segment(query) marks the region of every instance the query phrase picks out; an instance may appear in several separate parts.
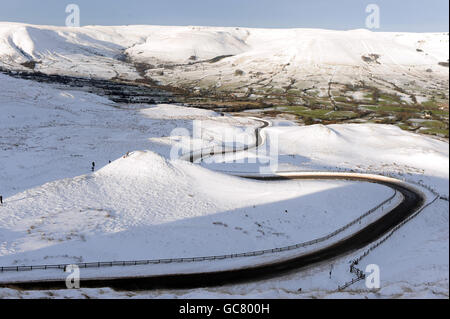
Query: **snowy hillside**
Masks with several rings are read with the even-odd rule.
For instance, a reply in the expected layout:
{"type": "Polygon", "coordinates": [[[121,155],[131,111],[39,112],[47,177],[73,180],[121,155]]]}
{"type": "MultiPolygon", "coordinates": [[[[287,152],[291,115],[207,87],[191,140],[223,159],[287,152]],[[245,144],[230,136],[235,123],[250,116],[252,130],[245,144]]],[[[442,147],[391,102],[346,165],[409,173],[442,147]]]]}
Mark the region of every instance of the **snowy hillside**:
{"type": "Polygon", "coordinates": [[[439,65],[440,62],[448,62],[449,37],[444,33],[376,33],[364,30],[337,31],[314,29],[258,29],[236,28],[197,27],[130,26],[112,27],[89,26],[80,28],[72,28],[29,25],[5,22],[0,24],[0,65],[12,68],[24,68],[21,64],[32,61],[37,63],[33,69],[44,72],[86,76],[132,78],[140,77],[130,62],[139,62],[147,64],[146,75],[165,83],[209,86],[208,81],[218,81],[217,85],[232,85],[252,79],[251,83],[268,84],[281,87],[286,79],[328,81],[338,67],[340,80],[347,82],[370,79],[373,74],[395,75],[404,81],[415,78],[420,79],[430,75],[425,70],[432,69],[434,77],[448,79],[448,68],[439,65]],[[244,71],[243,76],[235,78],[234,72],[238,69],[244,71]]]}
{"type": "Polygon", "coordinates": [[[125,158],[120,158],[93,174],[49,183],[8,198],[7,204],[1,209],[0,226],[8,231],[2,234],[1,265],[86,262],[94,260],[149,259],[215,255],[234,253],[239,246],[239,252],[243,252],[287,245],[308,240],[325,235],[346,224],[391,195],[392,191],[385,187],[370,183],[326,182],[313,181],[269,183],[252,182],[211,172],[183,162],[171,163],[150,152],[134,152],[125,158]],[[17,233],[17,237],[13,240],[8,234],[17,233]],[[359,194],[358,200],[353,200],[355,192],[359,194]],[[336,203],[343,203],[336,210],[336,203]]]}
{"type": "MultiPolygon", "coordinates": [[[[137,297],[342,297],[416,297],[449,298],[449,156],[448,135],[449,33],[372,32],[367,30],[338,31],[319,29],[266,29],[183,26],[89,26],[74,28],[0,22],[0,196],[0,267],[9,266],[187,257],[232,254],[283,247],[315,239],[333,232],[385,201],[370,219],[386,213],[405,198],[385,185],[365,181],[325,179],[305,180],[249,180],[234,175],[269,173],[342,172],[355,172],[391,176],[424,192],[428,206],[413,219],[398,229],[360,263],[361,270],[370,262],[381,267],[382,288],[376,291],[368,291],[361,280],[342,292],[336,288],[354,278],[347,265],[367,250],[367,246],[330,260],[271,279],[207,289],[165,290],[131,294],[137,297]],[[203,157],[191,164],[188,159],[191,150],[203,157]],[[250,149],[226,154],[221,150],[246,147],[250,149]]],[[[168,274],[163,271],[213,270],[252,265],[255,259],[219,264],[198,263],[193,266],[142,267],[140,275],[168,274]]],[[[0,281],[43,278],[32,272],[0,272],[0,281]]],[[[82,290],[87,296],[124,296],[111,290],[82,290]]],[[[0,297],[31,296],[26,292],[0,288],[0,297]]],[[[95,270],[88,274],[92,277],[112,275],[95,270]]],[[[367,226],[368,220],[358,220],[354,228],[367,226]]],[[[277,254],[257,261],[273,261],[277,254]]]]}
{"type": "Polygon", "coordinates": [[[224,127],[231,128],[235,134],[244,133],[242,127],[255,127],[254,121],[235,117],[220,117],[214,112],[171,105],[151,106],[147,105],[127,106],[113,103],[105,98],[92,94],[69,90],[65,88],[60,89],[44,84],[16,79],[0,74],[0,106],[2,114],[0,121],[1,170],[0,175],[1,194],[5,197],[45,183],[54,180],[81,175],[90,171],[92,161],[99,168],[120,157],[128,151],[149,149],[169,157],[170,147],[174,142],[168,137],[173,129],[180,127],[192,128],[192,118],[210,122],[209,127],[224,127]]]}
{"type": "MultiPolygon", "coordinates": [[[[392,190],[378,184],[344,181],[289,181],[269,182],[245,180],[225,174],[231,171],[257,172],[262,163],[246,161],[238,163],[217,156],[214,163],[203,162],[198,165],[169,158],[172,145],[189,146],[191,137],[171,133],[174,128],[184,128],[192,133],[194,119],[201,120],[204,131],[199,146],[230,142],[219,133],[227,131],[243,136],[260,124],[249,118],[222,116],[215,112],[172,105],[122,105],[92,94],[9,77],[1,73],[0,78],[0,148],[0,193],[4,195],[4,205],[0,207],[0,266],[31,264],[192,256],[271,248],[311,239],[333,231],[389,197],[392,190]],[[96,162],[95,172],[90,172],[92,160],[96,162]]],[[[305,297],[448,297],[448,201],[440,199],[403,227],[368,257],[361,266],[371,263],[379,264],[382,270],[382,290],[368,293],[362,281],[343,293],[336,291],[336,287],[352,278],[348,271],[348,262],[363,253],[358,251],[327,263],[279,277],[252,283],[206,289],[147,292],[148,297],[198,296],[305,297]]],[[[279,137],[279,153],[275,156],[281,171],[349,170],[389,174],[414,182],[421,182],[448,198],[448,142],[407,132],[390,125],[361,124],[300,126],[288,121],[272,121],[272,126],[264,129],[267,134],[279,137]]],[[[0,297],[21,295],[27,297],[29,293],[0,289],[0,297]]],[[[264,156],[250,151],[238,153],[244,159],[264,156]]],[[[82,290],[90,297],[105,293],[100,290],[82,290]]],[[[107,290],[106,295],[117,296],[121,294],[107,290]]]]}

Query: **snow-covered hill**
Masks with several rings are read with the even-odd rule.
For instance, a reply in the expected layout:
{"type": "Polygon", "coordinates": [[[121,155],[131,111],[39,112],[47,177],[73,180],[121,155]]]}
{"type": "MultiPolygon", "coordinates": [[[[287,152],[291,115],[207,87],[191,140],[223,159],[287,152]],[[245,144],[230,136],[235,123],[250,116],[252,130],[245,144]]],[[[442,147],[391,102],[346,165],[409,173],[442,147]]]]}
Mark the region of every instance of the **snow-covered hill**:
{"type": "MultiPolygon", "coordinates": [[[[249,137],[258,124],[252,119],[174,105],[119,104],[90,93],[0,75],[0,191],[5,203],[0,208],[0,266],[9,265],[170,257],[230,253],[287,245],[322,235],[336,229],[389,196],[390,190],[379,185],[344,181],[298,181],[268,182],[244,180],[223,174],[231,172],[257,172],[267,159],[279,164],[278,170],[347,170],[391,174],[410,181],[427,185],[447,199],[449,191],[449,142],[404,131],[392,125],[364,124],[345,124],[300,126],[290,121],[276,120],[265,131],[278,142],[277,154],[257,154],[251,151],[223,157],[216,156],[197,165],[169,158],[171,147],[226,145],[236,136],[249,137]],[[201,136],[192,140],[193,120],[202,121],[201,136]],[[90,171],[93,160],[96,164],[95,173],[90,171]],[[189,136],[173,130],[182,128],[189,136]]],[[[238,28],[138,26],[65,28],[0,22],[0,65],[2,69],[120,80],[146,79],[193,91],[205,89],[226,90],[251,100],[256,91],[270,96],[291,91],[306,95],[303,100],[317,96],[332,100],[333,92],[350,83],[358,105],[373,97],[363,98],[375,87],[401,95],[400,104],[417,107],[414,97],[425,102],[438,97],[440,103],[432,110],[448,117],[448,33],[382,33],[363,30],[339,31],[311,29],[282,29],[278,30],[238,28]]],[[[362,281],[352,288],[357,296],[382,297],[448,297],[448,200],[439,199],[396,233],[363,262],[381,265],[383,289],[375,293],[367,292],[362,281]]],[[[337,285],[349,280],[348,261],[358,256],[359,251],[327,264],[262,282],[203,290],[154,292],[151,296],[180,296],[333,297],[352,296],[335,291],[337,285]]],[[[0,289],[0,298],[12,292],[0,289]]],[[[383,103],[393,95],[385,95],[383,103]]]]}
{"type": "MultiPolygon", "coordinates": [[[[5,265],[171,257],[234,252],[237,246],[242,251],[285,245],[319,236],[344,224],[390,195],[389,190],[379,185],[341,181],[288,181],[271,183],[243,180],[214,171],[252,171],[258,169],[255,163],[228,163],[222,160],[201,166],[169,159],[170,147],[179,142],[189,146],[189,136],[170,136],[172,129],[183,127],[192,132],[192,119],[200,119],[204,127],[205,144],[211,137],[218,138],[222,130],[231,130],[235,134],[245,134],[247,128],[254,129],[256,123],[250,119],[222,116],[214,112],[171,105],[141,106],[145,109],[128,108],[91,94],[0,75],[0,109],[3,115],[0,119],[0,193],[4,195],[4,205],[0,207],[0,264],[5,265]],[[90,164],[94,159],[97,163],[96,172],[90,173],[90,164]]],[[[279,145],[278,161],[282,170],[328,170],[347,169],[396,174],[400,178],[424,183],[448,198],[448,142],[406,132],[392,126],[368,124],[299,126],[287,121],[275,121],[266,131],[278,137],[279,145]]],[[[390,239],[369,256],[365,263],[378,263],[382,270],[382,290],[376,294],[366,292],[363,283],[354,286],[356,296],[385,297],[399,296],[426,297],[448,297],[448,202],[439,200],[402,228],[390,239]]],[[[351,296],[352,292],[334,295],[337,285],[351,279],[347,262],[361,253],[356,252],[332,263],[263,282],[204,290],[157,292],[150,295],[222,296],[299,297],[351,296]]],[[[0,290],[0,296],[15,295],[9,290],[0,290]]],[[[251,153],[240,153],[243,158],[256,157],[251,153]]],[[[95,290],[84,292],[95,297],[99,292],[95,290]]]]}
{"type": "Polygon", "coordinates": [[[257,58],[269,59],[281,61],[282,56],[290,58],[286,60],[298,65],[307,63],[313,65],[329,64],[334,65],[363,65],[362,54],[379,53],[378,62],[390,66],[400,65],[407,66],[433,66],[448,59],[448,33],[375,33],[364,29],[345,31],[338,31],[315,29],[262,29],[199,27],[128,26],[118,27],[91,26],[79,28],[40,26],[0,22],[1,55],[15,62],[21,62],[63,58],[78,55],[96,56],[112,58],[126,52],[131,58],[147,62],[153,59],[165,62],[187,63],[195,58],[199,60],[211,59],[223,55],[240,55],[245,60],[251,61],[257,58]]]}
{"type": "Polygon", "coordinates": [[[170,162],[151,152],[132,152],[128,157],[120,158],[93,174],[52,182],[10,197],[1,209],[0,220],[1,229],[5,229],[1,236],[0,260],[2,265],[85,262],[95,260],[125,260],[217,255],[279,247],[323,236],[348,223],[393,194],[390,189],[376,184],[355,182],[330,182],[316,181],[264,183],[244,180],[212,172],[184,162],[170,162]]]}
{"type": "Polygon", "coordinates": [[[244,83],[252,83],[256,86],[282,87],[293,78],[301,89],[312,85],[326,85],[334,75],[333,81],[349,83],[362,80],[370,80],[373,76],[382,75],[385,80],[392,80],[401,85],[413,80],[419,81],[430,78],[430,71],[436,80],[448,80],[448,68],[438,64],[448,62],[449,38],[447,33],[381,33],[364,30],[337,31],[316,29],[265,29],[197,27],[133,26],[105,27],[89,26],[79,28],[40,26],[0,22],[0,65],[9,68],[24,69],[23,63],[32,61],[37,63],[31,67],[42,72],[109,78],[115,77],[133,79],[141,76],[130,62],[146,63],[146,75],[165,84],[207,87],[229,87],[236,89],[244,83]],[[240,75],[236,77],[236,70],[243,71],[240,75]]]}

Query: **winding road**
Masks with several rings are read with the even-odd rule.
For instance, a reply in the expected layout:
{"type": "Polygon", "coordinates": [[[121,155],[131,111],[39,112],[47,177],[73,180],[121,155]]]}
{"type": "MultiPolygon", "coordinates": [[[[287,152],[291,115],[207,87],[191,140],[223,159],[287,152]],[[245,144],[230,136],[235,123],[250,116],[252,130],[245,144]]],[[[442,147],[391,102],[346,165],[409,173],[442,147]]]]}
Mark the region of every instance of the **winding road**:
{"type": "MultiPolygon", "coordinates": [[[[212,286],[258,280],[274,277],[312,265],[322,262],[327,262],[334,258],[347,254],[364,247],[381,237],[421,208],[425,203],[425,195],[414,187],[399,180],[376,175],[328,172],[302,172],[299,171],[272,175],[243,174],[239,177],[257,180],[274,181],[292,179],[305,179],[346,180],[361,181],[381,184],[399,192],[403,196],[403,200],[395,207],[373,222],[367,225],[350,236],[314,251],[268,263],[255,264],[237,269],[215,271],[196,273],[171,274],[152,276],[133,276],[117,278],[83,279],[81,283],[82,287],[112,287],[118,289],[133,289],[131,290],[162,288],[192,288],[212,286]]],[[[256,140],[254,144],[245,146],[239,149],[234,149],[225,151],[205,150],[188,153],[183,158],[192,162],[204,157],[222,153],[243,151],[260,146],[265,141],[265,137],[261,133],[264,128],[270,125],[269,121],[253,118],[263,124],[255,130],[256,140]]],[[[6,283],[0,284],[0,286],[17,287],[25,289],[50,289],[65,288],[65,282],[61,280],[39,280],[24,282],[6,283]]],[[[128,267],[123,267],[125,273],[128,267]]]]}

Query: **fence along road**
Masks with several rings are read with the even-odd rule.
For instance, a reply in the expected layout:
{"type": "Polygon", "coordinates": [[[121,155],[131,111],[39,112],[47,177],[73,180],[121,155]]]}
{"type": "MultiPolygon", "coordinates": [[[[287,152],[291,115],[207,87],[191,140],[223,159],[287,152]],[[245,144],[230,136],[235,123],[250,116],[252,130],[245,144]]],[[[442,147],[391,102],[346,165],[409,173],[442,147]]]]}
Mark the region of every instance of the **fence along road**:
{"type": "MultiPolygon", "coordinates": [[[[153,276],[134,276],[114,278],[82,278],[82,287],[111,287],[121,289],[187,288],[191,288],[212,286],[271,278],[310,265],[329,260],[364,247],[376,240],[406,220],[425,205],[425,197],[422,192],[408,184],[393,178],[368,174],[341,172],[287,172],[274,175],[240,174],[240,177],[249,179],[271,181],[297,179],[350,180],[376,183],[389,187],[394,190],[394,194],[390,197],[352,222],[328,235],[308,242],[284,247],[230,255],[152,260],[98,262],[77,264],[80,268],[145,265],[160,263],[209,261],[247,257],[298,249],[333,237],[370,214],[395,197],[398,192],[403,196],[402,202],[376,220],[350,236],[314,251],[285,259],[268,263],[250,265],[237,269],[195,273],[170,274],[153,276]]],[[[25,289],[51,289],[66,288],[64,280],[41,280],[1,283],[1,273],[9,271],[23,271],[55,269],[64,270],[67,264],[47,265],[0,267],[0,286],[7,287],[17,287],[25,289]]],[[[254,118],[264,124],[255,130],[256,140],[253,145],[248,145],[240,149],[228,150],[224,153],[243,151],[257,147],[265,142],[265,137],[261,135],[261,130],[270,125],[270,122],[254,118]]],[[[210,149],[188,153],[183,159],[193,162],[205,156],[224,154],[223,150],[210,149]]]]}

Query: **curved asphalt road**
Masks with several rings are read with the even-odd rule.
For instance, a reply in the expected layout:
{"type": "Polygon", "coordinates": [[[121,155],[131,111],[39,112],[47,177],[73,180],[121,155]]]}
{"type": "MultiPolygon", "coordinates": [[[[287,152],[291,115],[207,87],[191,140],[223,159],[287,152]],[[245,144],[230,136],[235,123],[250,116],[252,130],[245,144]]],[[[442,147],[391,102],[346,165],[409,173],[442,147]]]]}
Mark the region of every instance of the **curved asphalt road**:
{"type": "MultiPolygon", "coordinates": [[[[81,283],[83,287],[108,287],[131,290],[163,288],[192,288],[213,286],[272,278],[303,267],[326,261],[364,247],[379,238],[422,207],[425,202],[425,198],[419,191],[400,182],[374,179],[367,177],[349,174],[335,175],[316,174],[312,172],[306,176],[303,171],[302,174],[286,176],[243,176],[241,177],[259,180],[315,179],[331,179],[353,180],[378,183],[396,190],[402,194],[404,198],[400,204],[377,220],[352,236],[322,249],[308,254],[269,264],[250,266],[241,269],[190,274],[176,274],[148,277],[130,277],[106,279],[82,279],[81,283]]],[[[24,289],[52,289],[65,288],[65,282],[59,281],[42,281],[18,283],[4,286],[12,286],[24,289]]],[[[257,141],[254,146],[248,146],[239,150],[233,150],[233,152],[245,150],[258,146],[264,141],[259,131],[270,123],[263,120],[257,120],[263,122],[263,125],[255,130],[257,141]]],[[[191,161],[198,159],[196,154],[192,153],[188,155],[191,161]]]]}

